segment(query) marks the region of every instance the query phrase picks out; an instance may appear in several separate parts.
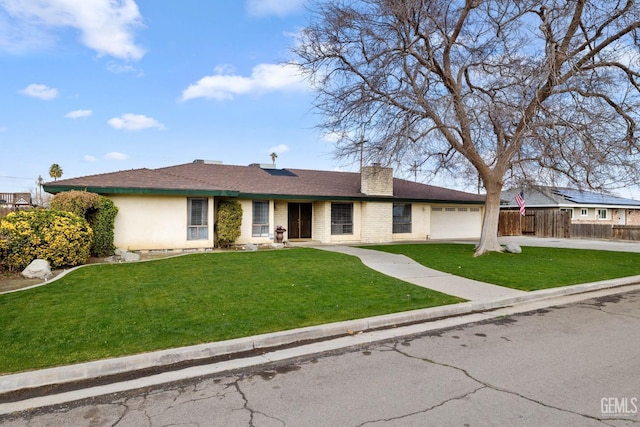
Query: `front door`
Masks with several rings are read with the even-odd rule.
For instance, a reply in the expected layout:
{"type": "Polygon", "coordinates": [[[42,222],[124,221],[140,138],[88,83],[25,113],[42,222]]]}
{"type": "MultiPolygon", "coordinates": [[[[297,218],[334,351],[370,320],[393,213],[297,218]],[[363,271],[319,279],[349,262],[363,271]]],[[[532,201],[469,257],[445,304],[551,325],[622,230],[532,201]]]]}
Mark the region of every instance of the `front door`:
{"type": "Polygon", "coordinates": [[[304,239],[311,238],[312,222],[312,203],[288,203],[288,235],[289,239],[304,239]]]}

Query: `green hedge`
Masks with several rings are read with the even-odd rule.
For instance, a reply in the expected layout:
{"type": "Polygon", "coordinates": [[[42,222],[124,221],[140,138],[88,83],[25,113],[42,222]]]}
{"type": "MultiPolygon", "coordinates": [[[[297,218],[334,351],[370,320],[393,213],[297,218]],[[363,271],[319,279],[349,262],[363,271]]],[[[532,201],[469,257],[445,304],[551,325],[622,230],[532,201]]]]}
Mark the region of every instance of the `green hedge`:
{"type": "Polygon", "coordinates": [[[71,212],[86,219],[93,230],[94,236],[91,247],[91,255],[97,257],[103,257],[112,255],[115,248],[114,243],[114,230],[115,218],[118,212],[117,208],[109,198],[90,192],[73,190],[55,195],[51,201],[51,208],[71,212]]]}
{"type": "Polygon", "coordinates": [[[215,225],[218,244],[224,246],[233,243],[241,235],[242,212],[242,208],[239,202],[234,200],[227,200],[219,202],[216,216],[217,220],[215,225]]]}

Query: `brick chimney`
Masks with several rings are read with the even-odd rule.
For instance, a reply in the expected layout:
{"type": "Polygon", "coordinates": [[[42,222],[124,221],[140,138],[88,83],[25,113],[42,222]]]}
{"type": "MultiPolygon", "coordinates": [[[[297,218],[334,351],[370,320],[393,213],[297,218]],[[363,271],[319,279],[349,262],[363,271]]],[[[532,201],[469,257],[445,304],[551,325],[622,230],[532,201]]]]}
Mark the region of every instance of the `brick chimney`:
{"type": "Polygon", "coordinates": [[[393,196],[393,170],[390,168],[381,167],[380,163],[375,163],[371,166],[363,166],[360,173],[361,177],[361,192],[366,195],[373,196],[393,196]]]}

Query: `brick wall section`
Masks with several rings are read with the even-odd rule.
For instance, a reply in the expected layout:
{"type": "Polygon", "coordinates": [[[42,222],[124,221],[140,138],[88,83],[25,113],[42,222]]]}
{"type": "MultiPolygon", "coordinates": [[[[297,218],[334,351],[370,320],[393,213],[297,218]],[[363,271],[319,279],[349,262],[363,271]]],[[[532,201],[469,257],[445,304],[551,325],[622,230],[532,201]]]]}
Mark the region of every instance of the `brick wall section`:
{"type": "Polygon", "coordinates": [[[383,167],[379,164],[375,164],[371,166],[366,166],[361,169],[361,191],[363,194],[375,196],[393,196],[393,169],[383,167]]]}
{"type": "Polygon", "coordinates": [[[361,235],[361,241],[364,243],[376,243],[391,242],[392,238],[393,204],[389,202],[362,202],[361,219],[362,226],[361,235]]]}
{"type": "Polygon", "coordinates": [[[626,213],[626,225],[632,225],[636,226],[640,225],[640,210],[636,209],[628,209],[626,213]]]}

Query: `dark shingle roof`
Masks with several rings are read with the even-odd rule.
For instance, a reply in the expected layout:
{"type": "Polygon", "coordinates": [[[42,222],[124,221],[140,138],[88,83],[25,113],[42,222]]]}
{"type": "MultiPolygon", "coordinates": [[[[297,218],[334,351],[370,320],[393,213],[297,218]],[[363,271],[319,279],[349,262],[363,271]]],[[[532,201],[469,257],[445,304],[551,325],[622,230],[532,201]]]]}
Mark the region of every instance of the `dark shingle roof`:
{"type": "MultiPolygon", "coordinates": [[[[257,165],[241,166],[196,162],[154,169],[139,169],[60,180],[45,184],[44,188],[47,192],[56,193],[73,189],[87,190],[101,194],[141,194],[145,193],[166,194],[201,194],[239,196],[266,196],[287,198],[324,199],[358,199],[385,198],[378,196],[366,196],[360,192],[360,174],[351,172],[338,172],[297,169],[264,169],[257,165]]],[[[476,204],[484,204],[484,196],[394,178],[394,199],[471,203],[476,204]]]]}

